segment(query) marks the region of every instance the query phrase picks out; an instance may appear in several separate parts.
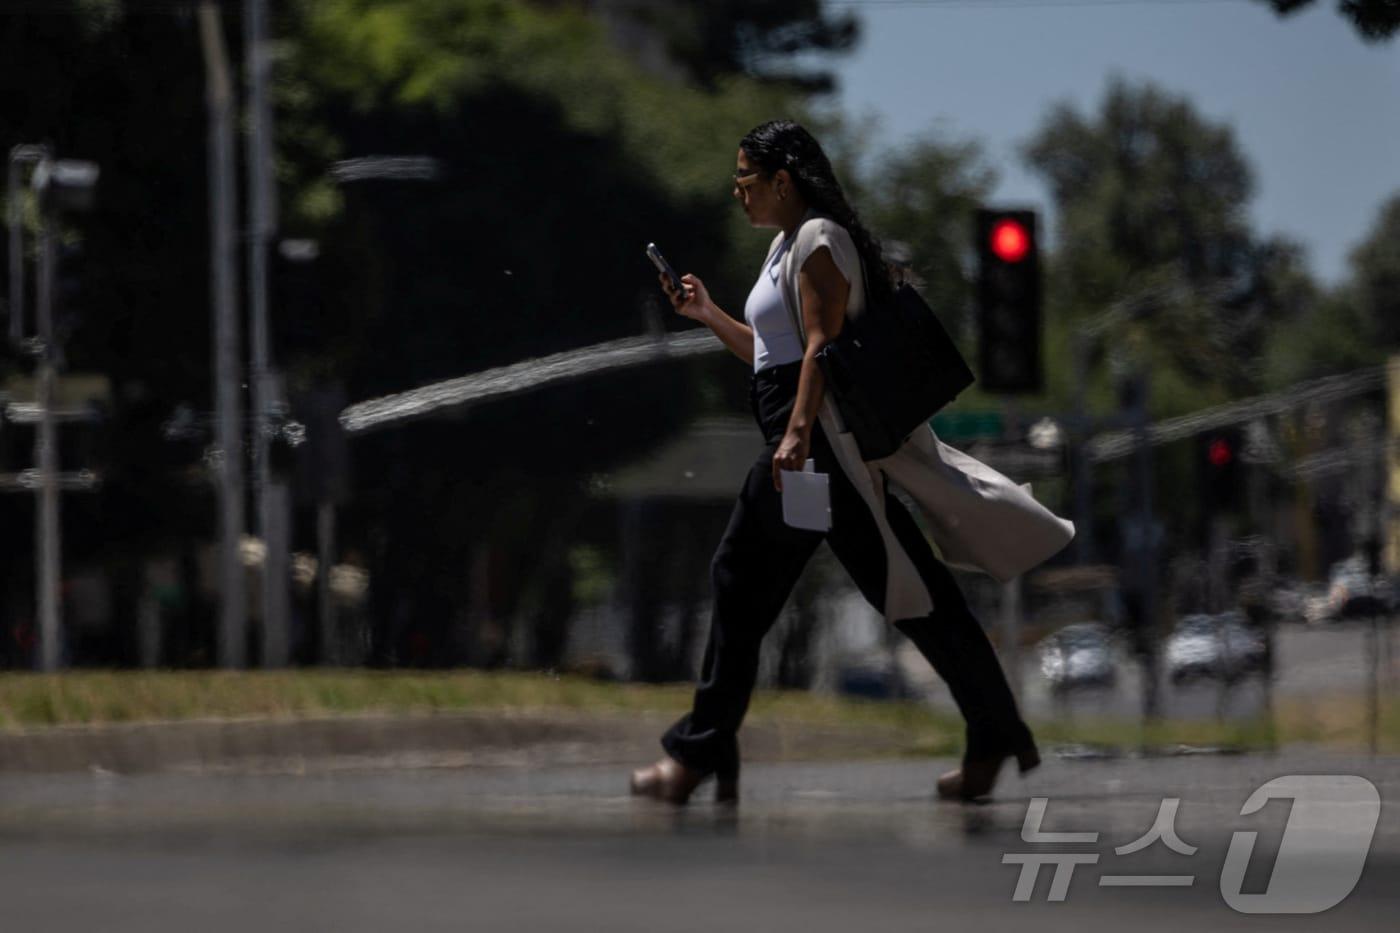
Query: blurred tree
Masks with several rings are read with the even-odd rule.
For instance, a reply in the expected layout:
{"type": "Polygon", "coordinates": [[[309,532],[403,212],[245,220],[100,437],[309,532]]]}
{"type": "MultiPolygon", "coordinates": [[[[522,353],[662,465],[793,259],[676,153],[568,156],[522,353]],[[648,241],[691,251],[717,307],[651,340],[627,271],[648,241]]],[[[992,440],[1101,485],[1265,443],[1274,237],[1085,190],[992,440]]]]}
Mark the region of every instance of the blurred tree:
{"type": "MultiPolygon", "coordinates": [[[[1395,0],[1338,0],[1337,7],[1339,13],[1349,19],[1359,34],[1368,41],[1382,41],[1392,38],[1400,28],[1400,3],[1395,0]]],[[[1316,0],[1260,0],[1271,6],[1279,16],[1287,16],[1313,4],[1316,0]]]]}
{"type": "MultiPolygon", "coordinates": [[[[1298,316],[1315,291],[1303,267],[1301,249],[1284,239],[1258,239],[1249,228],[1246,212],[1253,176],[1229,126],[1208,121],[1186,100],[1149,85],[1113,79],[1095,113],[1084,116],[1065,104],[1054,108],[1024,149],[1028,164],[1046,180],[1054,200],[1057,229],[1046,270],[1045,337],[1047,392],[1057,407],[1069,407],[1083,389],[1089,414],[1111,415],[1123,410],[1139,374],[1147,374],[1147,407],[1153,418],[1181,414],[1261,390],[1266,372],[1264,351],[1270,331],[1298,316]]],[[[1164,496],[1172,489],[1171,508],[1157,511],[1167,533],[1160,554],[1187,545],[1203,506],[1182,484],[1191,474],[1184,450],[1160,449],[1154,461],[1154,483],[1164,496]]],[[[1110,560],[1126,537],[1113,496],[1095,496],[1094,537],[1110,560]]],[[[1122,488],[1122,471],[1101,470],[1098,483],[1122,488]]]]}
{"type": "Polygon", "coordinates": [[[1400,342],[1400,193],[1396,193],[1380,207],[1374,225],[1361,244],[1349,255],[1352,274],[1351,287],[1359,312],[1370,322],[1369,329],[1379,346],[1393,350],[1400,342]]]}
{"type": "MultiPolygon", "coordinates": [[[[703,275],[731,308],[767,238],[749,230],[731,202],[729,177],[739,137],[757,122],[797,109],[802,101],[781,83],[715,69],[707,82],[679,83],[638,68],[614,46],[586,4],[508,3],[497,0],[306,1],[274,5],[277,165],[282,235],[319,241],[319,259],[278,276],[272,303],[277,357],[294,390],[337,379],[358,398],[661,326],[686,325],[662,306],[641,246],[656,239],[676,262],[703,275]],[[430,154],[445,167],[436,183],[335,183],[330,168],[337,159],[370,154],[430,154]]],[[[95,519],[71,529],[66,543],[75,557],[98,548],[129,561],[213,534],[208,490],[173,482],[173,470],[154,467],[163,422],[178,403],[210,408],[204,72],[189,4],[78,0],[59,11],[7,11],[0,37],[0,81],[19,92],[0,118],[0,133],[12,141],[49,141],[64,155],[93,159],[103,166],[98,208],[76,231],[86,249],[78,273],[84,311],[67,348],[71,368],[107,374],[115,387],[111,446],[95,519]]],[[[743,385],[742,367],[717,357],[642,369],[518,399],[453,420],[355,441],[358,490],[342,521],[347,542],[379,556],[373,586],[420,596],[406,623],[444,633],[466,560],[494,529],[511,528],[493,565],[519,589],[518,610],[536,619],[539,657],[557,652],[557,620],[566,609],[549,594],[570,591],[562,557],[536,561],[532,547],[576,523],[582,478],[640,450],[683,423],[712,383],[743,385]]],[[[418,639],[396,657],[420,657],[424,646],[444,645],[435,664],[470,655],[445,637],[418,639]]],[[[0,517],[23,526],[28,504],[6,496],[0,517]]],[[[226,32],[238,60],[239,8],[230,4],[226,32]]],[[[23,590],[24,564],[10,562],[0,583],[23,590]]],[[[68,518],[86,515],[75,501],[68,518]]]]}
{"type": "Polygon", "coordinates": [[[741,74],[766,83],[776,83],[809,93],[830,91],[836,82],[829,71],[792,69],[793,56],[804,53],[838,53],[854,48],[859,36],[859,21],[852,13],[829,16],[820,0],[653,0],[595,0],[589,5],[610,11],[612,15],[629,17],[664,37],[669,53],[691,78],[707,87],[717,88],[722,78],[741,74]]]}
{"type": "Polygon", "coordinates": [[[1302,379],[1327,375],[1380,362],[1400,347],[1400,193],[1381,205],[1372,228],[1349,256],[1350,278],[1304,307],[1271,335],[1268,350],[1268,376],[1271,386],[1282,387],[1302,379]]]}
{"type": "Polygon", "coordinates": [[[974,142],[956,142],[928,136],[875,160],[868,174],[873,180],[864,197],[864,215],[875,233],[883,239],[887,254],[899,246],[907,251],[916,285],[950,333],[969,343],[974,315],[972,283],[968,275],[973,213],[985,200],[995,184],[995,172],[988,166],[980,146],[974,142]]]}
{"type": "MultiPolygon", "coordinates": [[[[675,82],[620,57],[603,25],[581,5],[504,3],[497,0],[421,0],[392,4],[355,0],[307,0],[284,8],[279,133],[288,231],[322,241],[323,344],[310,341],[296,368],[304,379],[343,376],[356,399],[683,322],[660,304],[654,276],[640,251],[649,239],[660,243],[673,261],[704,276],[721,302],[735,309],[767,237],[747,229],[728,192],[737,140],[755,123],[790,110],[797,100],[783,87],[740,76],[718,78],[710,87],[675,82]],[[443,168],[435,183],[372,181],[337,187],[326,179],[331,160],[375,153],[433,156],[443,168]]],[[[577,540],[583,477],[632,457],[683,425],[705,395],[701,382],[724,378],[743,388],[742,368],[719,358],[636,369],[517,398],[430,425],[400,427],[357,443],[364,520],[401,544],[378,550],[395,595],[376,612],[393,620],[380,661],[426,656],[447,664],[484,656],[471,631],[452,633],[449,606],[465,602],[464,569],[484,547],[491,551],[491,615],[533,632],[504,632],[506,644],[532,646],[533,661],[547,663],[562,649],[559,621],[569,613],[568,540],[577,540]]]]}
{"type": "MultiPolygon", "coordinates": [[[[1047,181],[1056,205],[1058,243],[1048,271],[1047,328],[1068,332],[1119,303],[1130,302],[1137,310],[1117,316],[1102,341],[1120,368],[1149,362],[1154,372],[1154,411],[1184,410],[1255,388],[1259,379],[1258,354],[1269,325],[1288,314],[1298,292],[1280,282],[1303,275],[1296,248],[1282,241],[1258,242],[1248,227],[1245,210],[1253,187],[1252,175],[1229,127],[1205,120],[1188,101],[1147,84],[1136,85],[1114,78],[1096,114],[1085,118],[1066,104],[1055,107],[1023,151],[1030,166],[1047,181]]],[[[1048,376],[1052,393],[1065,397],[1070,366],[1062,364],[1048,376]]],[[[1047,335],[1047,344],[1068,349],[1069,335],[1047,335]]],[[[1102,402],[1112,398],[1111,386],[1100,381],[1096,397],[1102,402]]]]}
{"type": "MultiPolygon", "coordinates": [[[[170,465],[161,426],[180,401],[209,408],[210,385],[205,173],[204,67],[192,18],[170,4],[149,15],[132,15],[118,0],[86,0],[56,11],[32,4],[4,12],[0,32],[0,86],[11,88],[10,103],[0,111],[0,137],[6,144],[48,142],[60,156],[95,160],[102,170],[93,212],[64,219],[63,240],[83,247],[64,269],[74,303],[64,314],[68,372],[107,376],[113,395],[100,464],[104,481],[99,493],[63,499],[65,564],[104,563],[118,580],[140,580],[140,563],[160,548],[179,548],[199,535],[212,534],[213,511],[208,489],[185,480],[199,460],[170,465]]],[[[33,520],[30,503],[20,496],[0,496],[0,524],[22,530],[33,520]]],[[[0,571],[0,588],[32,580],[28,548],[20,547],[0,571]]],[[[139,586],[114,586],[114,617],[133,618],[139,586]]],[[[135,656],[134,626],[121,653],[105,660],[109,664],[135,656]]],[[[202,606],[188,617],[189,632],[206,631],[202,606]]],[[[209,659],[212,646],[191,643],[188,657],[209,659]]],[[[0,469],[30,467],[27,450],[23,460],[0,469]]]]}

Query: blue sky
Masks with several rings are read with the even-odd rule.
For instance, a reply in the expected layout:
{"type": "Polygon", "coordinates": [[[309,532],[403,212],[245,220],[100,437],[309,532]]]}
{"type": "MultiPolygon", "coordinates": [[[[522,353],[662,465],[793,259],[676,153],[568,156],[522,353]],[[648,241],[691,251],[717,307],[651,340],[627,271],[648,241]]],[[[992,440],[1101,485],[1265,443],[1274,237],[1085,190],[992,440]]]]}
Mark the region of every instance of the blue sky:
{"type": "Polygon", "coordinates": [[[1378,45],[1364,43],[1329,1],[1282,21],[1262,4],[1245,0],[1082,2],[972,0],[830,3],[831,8],[854,9],[864,22],[863,42],[854,53],[828,61],[842,85],[836,101],[847,113],[880,116],[879,146],[931,130],[955,139],[978,138],[1001,176],[997,200],[1046,208],[1047,191],[1021,167],[1017,150],[1054,101],[1068,100],[1085,113],[1095,110],[1111,74],[1151,81],[1190,100],[1209,119],[1229,122],[1256,175],[1251,215],[1257,232],[1286,234],[1305,243],[1313,273],[1330,284],[1345,274],[1346,253],[1374,222],[1379,203],[1400,189],[1400,38],[1378,45]]]}

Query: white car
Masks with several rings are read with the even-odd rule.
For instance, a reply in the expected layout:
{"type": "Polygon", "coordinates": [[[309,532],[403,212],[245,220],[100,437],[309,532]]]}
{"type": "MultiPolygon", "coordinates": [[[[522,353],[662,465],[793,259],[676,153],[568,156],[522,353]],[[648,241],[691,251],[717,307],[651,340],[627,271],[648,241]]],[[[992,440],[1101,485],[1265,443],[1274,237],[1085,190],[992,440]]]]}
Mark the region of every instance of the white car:
{"type": "Polygon", "coordinates": [[[1328,619],[1340,619],[1390,615],[1394,600],[1390,585],[1383,577],[1371,575],[1364,557],[1357,555],[1339,562],[1332,567],[1329,577],[1326,605],[1328,619]]]}
{"type": "Polygon", "coordinates": [[[1167,640],[1165,653],[1168,672],[1173,682],[1178,683],[1194,677],[1215,677],[1231,680],[1249,671],[1265,669],[1267,662],[1267,648],[1263,639],[1246,625],[1243,612],[1232,611],[1216,615],[1198,614],[1183,617],[1167,640]]]}
{"type": "Polygon", "coordinates": [[[1041,673],[1053,690],[1062,691],[1082,687],[1107,687],[1115,684],[1117,675],[1109,629],[1100,623],[1088,622],[1066,626],[1043,639],[1038,646],[1041,673]]]}

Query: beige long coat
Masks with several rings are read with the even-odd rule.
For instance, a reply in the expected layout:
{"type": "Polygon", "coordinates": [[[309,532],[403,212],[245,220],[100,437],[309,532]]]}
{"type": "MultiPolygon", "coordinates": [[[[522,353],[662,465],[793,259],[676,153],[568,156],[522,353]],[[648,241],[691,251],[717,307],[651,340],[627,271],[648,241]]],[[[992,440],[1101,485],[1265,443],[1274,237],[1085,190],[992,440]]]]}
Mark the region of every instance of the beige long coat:
{"type": "MultiPolygon", "coordinates": [[[[843,429],[829,392],[823,399],[818,418],[842,468],[869,507],[880,529],[887,556],[885,619],[890,622],[927,615],[934,609],[932,596],[886,520],[884,477],[905,491],[916,504],[944,561],[952,566],[980,570],[1005,583],[1059,552],[1074,536],[1074,524],[1051,513],[1031,495],[1029,485],[1019,485],[987,465],[939,440],[930,426],[916,431],[894,454],[878,460],[862,461],[854,437],[843,429]]],[[[783,295],[805,343],[797,275],[808,257],[817,249],[826,246],[851,286],[846,313],[855,318],[865,309],[865,293],[860,259],[849,233],[833,220],[809,211],[794,235],[793,247],[782,260],[783,295]]],[[[784,240],[781,231],[770,246],[769,259],[784,240]]]]}

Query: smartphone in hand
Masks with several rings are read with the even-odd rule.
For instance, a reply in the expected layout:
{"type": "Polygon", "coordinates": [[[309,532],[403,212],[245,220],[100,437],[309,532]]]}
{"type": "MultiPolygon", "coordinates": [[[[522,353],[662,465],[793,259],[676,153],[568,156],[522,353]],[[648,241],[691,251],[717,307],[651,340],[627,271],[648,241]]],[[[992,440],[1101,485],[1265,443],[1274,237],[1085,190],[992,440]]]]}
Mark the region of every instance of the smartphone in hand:
{"type": "Polygon", "coordinates": [[[687,293],[679,275],[664,257],[654,243],[649,243],[646,248],[646,254],[658,271],[666,275],[676,291],[683,296],[687,293]]]}

